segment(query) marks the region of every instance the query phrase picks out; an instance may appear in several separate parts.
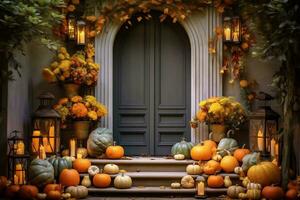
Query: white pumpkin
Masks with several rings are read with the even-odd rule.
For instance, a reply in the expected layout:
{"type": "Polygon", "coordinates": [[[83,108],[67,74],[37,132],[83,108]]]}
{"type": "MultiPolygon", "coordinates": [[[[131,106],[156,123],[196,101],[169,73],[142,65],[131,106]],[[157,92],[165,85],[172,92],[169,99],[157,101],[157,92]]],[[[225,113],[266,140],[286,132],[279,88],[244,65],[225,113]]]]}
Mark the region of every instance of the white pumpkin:
{"type": "Polygon", "coordinates": [[[249,178],[248,177],[244,177],[246,178],[243,178],[242,184],[244,187],[248,187],[247,186],[250,182],[249,178]]]}
{"type": "Polygon", "coordinates": [[[173,189],[177,189],[181,187],[181,184],[177,182],[173,182],[172,184],[171,182],[171,188],[173,189]]]}
{"type": "Polygon", "coordinates": [[[195,182],[192,176],[188,175],[187,175],[183,177],[182,176],[181,183],[182,187],[185,188],[193,188],[195,186],[195,182]]]}
{"type": "Polygon", "coordinates": [[[121,173],[121,174],[115,177],[114,182],[114,187],[118,188],[119,189],[126,189],[131,187],[132,185],[132,180],[130,176],[126,175],[123,173],[121,173]]]}
{"type": "Polygon", "coordinates": [[[256,183],[252,183],[250,181],[247,185],[247,189],[249,190],[250,189],[254,189],[261,190],[262,189],[261,184],[256,183]]]}
{"type": "Polygon", "coordinates": [[[119,172],[119,167],[117,165],[113,164],[107,164],[105,165],[103,171],[104,169],[104,173],[111,174],[118,174],[119,172]]]}
{"type": "Polygon", "coordinates": [[[93,165],[89,167],[88,170],[89,175],[93,177],[94,176],[100,172],[100,171],[99,167],[98,167],[94,165],[93,165]]]}
{"type": "Polygon", "coordinates": [[[203,170],[202,166],[201,166],[197,164],[193,163],[194,164],[189,164],[186,168],[186,170],[187,174],[192,175],[198,175],[202,173],[203,171],[203,170]]]}
{"type": "Polygon", "coordinates": [[[84,176],[81,182],[81,186],[82,185],[88,188],[89,187],[91,186],[91,181],[89,177],[90,176],[84,176]]]}
{"type": "Polygon", "coordinates": [[[85,186],[81,186],[82,185],[78,186],[72,186],[68,187],[65,191],[66,193],[70,193],[71,195],[71,197],[78,199],[84,198],[88,196],[88,190],[85,186]]]}
{"type": "Polygon", "coordinates": [[[174,159],[177,160],[184,160],[185,158],[186,157],[182,154],[176,154],[175,156],[174,154],[174,159]]]}
{"type": "Polygon", "coordinates": [[[232,186],[232,182],[229,176],[225,176],[224,181],[224,186],[227,188],[231,186],[232,186]]]}
{"type": "Polygon", "coordinates": [[[214,160],[218,162],[220,162],[222,160],[222,156],[220,154],[216,153],[212,158],[212,160],[214,160]]]}

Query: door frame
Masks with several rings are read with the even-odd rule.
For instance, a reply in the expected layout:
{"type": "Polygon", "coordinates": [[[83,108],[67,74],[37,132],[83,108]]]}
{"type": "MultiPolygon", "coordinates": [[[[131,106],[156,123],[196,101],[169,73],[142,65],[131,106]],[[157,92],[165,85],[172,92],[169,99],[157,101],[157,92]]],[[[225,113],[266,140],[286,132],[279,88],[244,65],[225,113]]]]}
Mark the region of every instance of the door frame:
{"type": "MultiPolygon", "coordinates": [[[[179,22],[186,31],[190,41],[191,47],[191,116],[195,115],[198,109],[198,103],[202,100],[212,96],[221,96],[223,91],[222,80],[222,75],[220,75],[219,70],[222,65],[222,40],[218,41],[215,55],[210,55],[208,49],[208,39],[213,37],[215,33],[215,27],[222,25],[222,15],[216,12],[216,10],[212,7],[208,7],[202,11],[195,12],[185,20],[179,22]]],[[[105,28],[102,33],[95,38],[95,61],[101,64],[102,68],[99,74],[99,79],[96,89],[96,95],[97,99],[107,106],[109,114],[101,122],[101,127],[113,128],[113,48],[115,38],[122,24],[121,22],[111,22],[105,26],[105,28]]],[[[191,142],[197,142],[202,141],[208,137],[208,129],[206,125],[202,124],[196,129],[191,131],[191,142]]]]}

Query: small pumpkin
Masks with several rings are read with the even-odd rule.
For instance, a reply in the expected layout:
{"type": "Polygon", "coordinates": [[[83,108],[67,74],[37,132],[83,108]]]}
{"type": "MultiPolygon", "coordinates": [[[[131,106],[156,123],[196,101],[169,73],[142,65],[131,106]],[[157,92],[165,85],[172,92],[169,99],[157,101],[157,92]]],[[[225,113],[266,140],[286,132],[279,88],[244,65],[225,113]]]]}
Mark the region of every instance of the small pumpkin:
{"type": "Polygon", "coordinates": [[[247,188],[247,186],[250,182],[249,178],[247,177],[245,177],[244,179],[243,177],[242,184],[245,188],[246,186],[247,188]]]}
{"type": "Polygon", "coordinates": [[[204,166],[203,170],[205,174],[210,175],[216,174],[217,172],[221,171],[222,168],[221,167],[219,162],[212,160],[211,160],[207,162],[204,166]]]}
{"type": "Polygon", "coordinates": [[[289,200],[296,200],[298,195],[298,193],[296,189],[290,189],[286,192],[285,197],[286,199],[289,200]]]}
{"type": "Polygon", "coordinates": [[[220,154],[216,153],[217,154],[213,155],[212,160],[219,162],[222,160],[222,156],[220,154]]]}
{"type": "Polygon", "coordinates": [[[230,186],[227,190],[227,195],[232,198],[234,199],[239,198],[239,194],[242,193],[246,192],[244,191],[246,190],[242,187],[237,185],[233,186],[230,186]]]}
{"type": "Polygon", "coordinates": [[[179,189],[181,186],[182,185],[178,182],[175,182],[171,183],[171,188],[174,189],[179,189]]]}
{"type": "Polygon", "coordinates": [[[183,177],[182,176],[181,183],[182,187],[185,188],[193,188],[195,186],[195,182],[192,176],[188,175],[187,175],[183,177]]]}
{"type": "Polygon", "coordinates": [[[100,170],[98,166],[93,165],[89,167],[88,170],[89,175],[93,177],[94,176],[100,172],[100,170]]]}
{"type": "Polygon", "coordinates": [[[117,146],[115,141],[114,141],[112,146],[107,147],[106,152],[106,157],[112,159],[119,159],[123,157],[124,155],[124,148],[122,146],[118,145],[117,146]]]}
{"type": "Polygon", "coordinates": [[[189,164],[186,168],[186,170],[187,174],[192,175],[198,175],[202,173],[203,171],[203,170],[202,166],[201,166],[197,164],[193,163],[194,164],[189,164]]]}
{"type": "Polygon", "coordinates": [[[39,191],[37,187],[33,185],[22,185],[20,188],[19,192],[19,196],[24,199],[32,199],[36,198],[37,195],[39,191]]]}
{"type": "Polygon", "coordinates": [[[39,159],[35,159],[30,163],[29,170],[29,180],[30,184],[35,185],[41,187],[49,183],[52,183],[54,180],[54,169],[52,165],[46,160],[39,159]]]}
{"type": "Polygon", "coordinates": [[[289,181],[287,188],[290,189],[296,189],[297,191],[297,181],[296,180],[293,180],[289,181]]]}
{"type": "Polygon", "coordinates": [[[80,181],[80,176],[78,172],[74,169],[64,169],[61,173],[59,179],[60,183],[64,186],[75,186],[79,185],[80,181]]]}
{"type": "Polygon", "coordinates": [[[235,167],[238,167],[239,165],[239,164],[236,158],[232,156],[228,155],[224,157],[223,158],[220,163],[221,167],[225,172],[230,173],[234,171],[235,167]]]}
{"type": "Polygon", "coordinates": [[[184,160],[185,158],[186,157],[182,154],[176,154],[175,156],[174,154],[174,159],[177,160],[184,160]]]}
{"type": "Polygon", "coordinates": [[[103,169],[104,173],[111,174],[118,174],[119,172],[119,167],[117,165],[113,164],[106,164],[103,169]]]}
{"type": "Polygon", "coordinates": [[[78,147],[77,150],[77,154],[83,155],[82,156],[82,158],[86,158],[88,155],[87,149],[83,147],[78,147]]]}
{"type": "Polygon", "coordinates": [[[284,192],[282,188],[278,186],[270,185],[272,186],[267,186],[263,188],[262,192],[262,196],[268,199],[276,200],[283,199],[284,195],[284,192]]]}
{"type": "Polygon", "coordinates": [[[37,195],[37,199],[40,200],[45,200],[47,198],[47,194],[45,193],[38,193],[37,195]]]}
{"type": "Polygon", "coordinates": [[[56,190],[52,190],[54,191],[50,191],[47,195],[47,199],[50,200],[60,200],[61,198],[61,192],[56,190]]]}
{"type": "Polygon", "coordinates": [[[239,193],[238,198],[241,199],[248,199],[248,197],[247,193],[241,192],[243,193],[239,193]]]}
{"type": "Polygon", "coordinates": [[[54,175],[57,179],[58,178],[60,174],[63,169],[68,169],[72,168],[72,163],[71,161],[67,159],[54,156],[53,156],[46,160],[52,164],[52,165],[54,169],[54,175]]]}
{"type": "Polygon", "coordinates": [[[46,195],[47,194],[51,191],[61,191],[61,185],[59,184],[47,184],[44,189],[43,191],[46,195]]]}
{"type": "Polygon", "coordinates": [[[93,178],[93,185],[96,187],[100,188],[104,188],[109,187],[111,182],[111,178],[110,175],[106,174],[101,172],[102,173],[96,174],[93,178]]]}
{"type": "Polygon", "coordinates": [[[259,157],[260,157],[259,153],[254,152],[254,153],[249,154],[245,155],[243,159],[242,160],[243,163],[242,166],[243,171],[247,171],[251,166],[256,165],[259,161],[259,157]]]}
{"type": "Polygon", "coordinates": [[[217,145],[215,141],[211,140],[204,140],[203,143],[204,145],[208,146],[211,150],[213,154],[215,154],[217,149],[217,145]]]}
{"type": "MultiPolygon", "coordinates": [[[[227,154],[227,151],[232,152],[238,148],[238,143],[235,139],[227,137],[228,138],[225,138],[221,139],[219,143],[217,148],[217,152],[218,152],[223,156],[227,154]]],[[[229,133],[228,131],[227,136],[229,136],[230,131],[229,133]]]]}
{"type": "Polygon", "coordinates": [[[193,160],[203,161],[210,160],[212,157],[213,153],[210,148],[210,147],[203,144],[199,144],[195,146],[191,149],[191,156],[193,160]]]}
{"type": "Polygon", "coordinates": [[[88,170],[91,165],[91,161],[87,159],[79,158],[77,158],[73,163],[73,168],[77,170],[79,173],[83,173],[88,172],[88,170]]]}
{"type": "Polygon", "coordinates": [[[5,192],[5,196],[10,199],[12,199],[16,197],[17,196],[20,189],[20,186],[18,185],[11,185],[7,187],[5,192]]]}
{"type": "Polygon", "coordinates": [[[190,142],[186,142],[184,137],[182,140],[182,141],[177,143],[173,145],[171,150],[172,156],[176,155],[177,154],[183,154],[187,159],[191,158],[190,153],[191,150],[194,145],[190,142]]]}
{"type": "Polygon", "coordinates": [[[68,187],[65,191],[67,193],[71,194],[71,197],[78,199],[84,198],[88,196],[88,189],[84,186],[72,186],[68,187]]]}
{"type": "Polygon", "coordinates": [[[105,152],[107,147],[111,146],[113,143],[112,131],[110,129],[102,128],[98,128],[91,132],[91,133],[89,136],[87,143],[87,147],[88,153],[91,157],[98,157],[102,156],[105,152]]]}
{"type": "Polygon", "coordinates": [[[218,175],[210,175],[207,180],[207,183],[209,187],[215,188],[219,188],[223,187],[224,183],[224,180],[222,176],[218,175]]]}
{"type": "Polygon", "coordinates": [[[62,199],[70,199],[71,198],[71,194],[69,193],[64,193],[60,196],[62,196],[62,199]]]}
{"type": "Polygon", "coordinates": [[[81,182],[81,186],[82,185],[88,188],[88,187],[92,186],[90,185],[92,184],[90,179],[89,176],[84,176],[81,182]]]}
{"type": "Polygon", "coordinates": [[[261,190],[262,188],[260,184],[256,183],[251,183],[251,182],[247,184],[247,189],[256,189],[261,190]]]}
{"type": "Polygon", "coordinates": [[[245,148],[245,145],[242,146],[244,147],[235,150],[233,156],[240,162],[242,162],[242,158],[243,159],[245,155],[250,154],[251,152],[250,150],[245,148]]]}
{"type": "Polygon", "coordinates": [[[252,200],[259,200],[261,197],[261,190],[255,189],[251,189],[247,190],[247,197],[252,200]]]}
{"type": "Polygon", "coordinates": [[[131,187],[132,185],[132,181],[131,177],[123,173],[121,173],[121,174],[117,176],[114,180],[114,187],[118,188],[119,189],[127,189],[131,187]]]}
{"type": "Polygon", "coordinates": [[[224,181],[224,186],[227,188],[231,186],[232,186],[232,182],[229,176],[225,176],[224,181]]]}

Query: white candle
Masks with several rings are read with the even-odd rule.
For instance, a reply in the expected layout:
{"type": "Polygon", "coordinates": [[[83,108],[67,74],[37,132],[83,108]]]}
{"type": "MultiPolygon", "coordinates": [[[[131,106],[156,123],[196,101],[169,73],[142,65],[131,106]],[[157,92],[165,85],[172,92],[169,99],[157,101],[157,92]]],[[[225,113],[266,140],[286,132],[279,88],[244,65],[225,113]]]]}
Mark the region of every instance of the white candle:
{"type": "Polygon", "coordinates": [[[70,142],[70,155],[71,157],[75,157],[76,155],[76,143],[75,139],[71,139],[70,142]]]}
{"type": "Polygon", "coordinates": [[[276,146],[275,148],[276,143],[275,139],[272,139],[271,142],[271,156],[274,157],[275,157],[276,153],[275,155],[275,150],[276,146]]]}
{"type": "Polygon", "coordinates": [[[50,152],[48,153],[52,153],[54,150],[55,137],[54,139],[55,135],[55,129],[53,125],[51,126],[50,127],[49,132],[49,136],[50,140],[49,138],[50,142],[50,152]]]}
{"type": "Polygon", "coordinates": [[[229,41],[231,36],[231,29],[228,27],[224,29],[224,34],[226,42],[227,41],[229,41]]]}
{"type": "Polygon", "coordinates": [[[202,181],[198,183],[197,186],[197,193],[200,197],[201,196],[205,195],[205,185],[202,181]]]}
{"type": "MultiPolygon", "coordinates": [[[[33,138],[32,141],[32,152],[37,153],[40,143],[39,145],[39,138],[33,138]]],[[[38,130],[34,130],[36,131],[33,131],[33,135],[31,136],[35,137],[39,137],[41,134],[42,133],[38,130]]]]}
{"type": "Polygon", "coordinates": [[[17,149],[16,154],[19,155],[24,155],[25,147],[25,146],[23,141],[19,141],[17,144],[17,149]]]}
{"type": "Polygon", "coordinates": [[[16,164],[16,175],[18,178],[18,182],[19,184],[23,184],[24,182],[23,172],[23,168],[22,164],[16,164]]]}
{"type": "Polygon", "coordinates": [[[257,143],[258,149],[259,151],[263,151],[264,147],[263,134],[262,130],[260,128],[257,134],[257,143]]]}
{"type": "Polygon", "coordinates": [[[46,155],[45,148],[42,144],[40,147],[40,153],[39,151],[40,155],[39,153],[39,158],[43,160],[46,159],[46,155]]]}
{"type": "Polygon", "coordinates": [[[233,32],[233,40],[234,42],[238,42],[239,41],[238,34],[239,36],[238,32],[233,32]]]}
{"type": "Polygon", "coordinates": [[[14,178],[14,184],[17,185],[19,184],[18,177],[15,173],[14,178]]]}
{"type": "Polygon", "coordinates": [[[77,39],[79,44],[84,44],[85,42],[85,34],[84,30],[79,30],[78,33],[78,37],[77,35],[78,39],[77,39]]]}

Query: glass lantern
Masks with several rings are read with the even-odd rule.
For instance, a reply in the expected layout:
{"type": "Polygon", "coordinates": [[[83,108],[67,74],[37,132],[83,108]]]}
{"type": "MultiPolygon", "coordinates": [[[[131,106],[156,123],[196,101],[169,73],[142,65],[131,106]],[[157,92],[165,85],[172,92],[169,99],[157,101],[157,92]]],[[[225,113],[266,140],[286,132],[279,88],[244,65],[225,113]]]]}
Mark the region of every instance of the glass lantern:
{"type": "Polygon", "coordinates": [[[195,197],[199,199],[206,199],[207,197],[207,195],[205,193],[206,180],[205,177],[201,176],[197,176],[196,181],[196,193],[195,197]]]}
{"type": "Polygon", "coordinates": [[[240,43],[241,39],[241,27],[240,18],[237,16],[236,16],[232,18],[231,24],[232,28],[231,27],[232,32],[232,36],[231,39],[233,43],[240,43]]]}
{"type": "Polygon", "coordinates": [[[46,155],[58,155],[60,152],[60,116],[52,107],[52,102],[55,97],[50,93],[45,93],[39,96],[40,104],[38,108],[33,115],[33,129],[31,139],[31,152],[36,155],[40,155],[42,149],[46,155]]]}
{"type": "Polygon", "coordinates": [[[83,20],[79,20],[78,22],[77,20],[76,31],[76,35],[77,33],[76,37],[77,35],[76,40],[78,45],[85,45],[86,41],[86,24],[83,20]]]}
{"type": "Polygon", "coordinates": [[[231,42],[232,35],[231,24],[231,17],[224,17],[223,20],[223,36],[224,34],[223,38],[224,42],[231,42]]]}
{"type": "Polygon", "coordinates": [[[67,24],[68,32],[68,36],[69,40],[75,40],[76,30],[76,19],[74,15],[70,15],[69,14],[67,23],[68,25],[67,24]]]}

